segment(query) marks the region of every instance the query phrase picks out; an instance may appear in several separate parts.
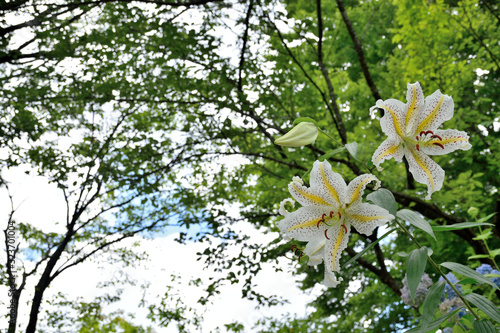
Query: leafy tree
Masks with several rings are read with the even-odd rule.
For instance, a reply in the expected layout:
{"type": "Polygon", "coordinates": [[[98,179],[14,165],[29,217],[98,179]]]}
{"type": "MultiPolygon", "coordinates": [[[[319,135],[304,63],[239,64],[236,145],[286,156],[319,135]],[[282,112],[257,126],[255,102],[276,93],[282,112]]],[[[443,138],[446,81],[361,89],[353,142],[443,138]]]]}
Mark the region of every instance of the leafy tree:
{"type": "MultiPolygon", "coordinates": [[[[26,279],[37,280],[27,332],[35,332],[45,289],[64,271],[110,248],[123,261],[141,260],[129,249],[119,248],[119,240],[161,230],[172,225],[208,224],[208,232],[198,240],[208,245],[202,255],[208,265],[227,273],[227,277],[209,285],[208,298],[225,282],[245,281],[243,296],[271,306],[280,300],[256,292],[251,278],[260,270],[262,261],[272,261],[288,252],[292,244],[277,239],[264,250],[231,228],[239,220],[228,215],[225,204],[240,203],[242,218],[263,232],[276,231],[278,202],[287,197],[286,188],[293,176],[304,176],[315,160],[341,146],[332,140],[320,140],[316,145],[294,150],[273,145],[274,138],[286,132],[296,117],[312,117],[340,144],[358,142],[357,160],[344,149],[327,157],[347,181],[373,167],[368,160],[384,138],[376,119],[370,118],[369,109],[379,98],[404,100],[406,83],[419,81],[427,94],[439,89],[455,100],[455,117],[445,125],[469,132],[472,150],[434,158],[447,169],[444,187],[429,202],[422,199],[425,188],[414,181],[404,166],[386,161],[385,172],[377,174],[385,188],[391,189],[399,208],[412,208],[434,225],[451,225],[469,220],[468,207],[478,207],[482,217],[500,211],[497,155],[499,148],[499,5],[491,1],[432,2],[396,1],[207,1],[97,1],[14,1],[1,6],[0,79],[3,87],[0,94],[0,143],[8,152],[0,162],[4,169],[30,164],[33,173],[45,176],[62,190],[68,206],[65,228],[49,233],[35,228],[27,221],[16,221],[22,239],[18,253],[34,252],[38,257],[25,268],[15,294],[16,306],[23,293],[26,279]],[[243,244],[253,254],[226,259],[226,249],[243,244]],[[237,155],[241,159],[238,166],[225,165],[237,155]],[[30,32],[25,40],[17,42],[21,30],[30,32]],[[224,240],[210,245],[214,236],[224,240]]],[[[391,331],[411,327],[419,311],[400,302],[404,262],[396,253],[412,251],[410,240],[399,234],[388,243],[380,242],[346,269],[346,283],[326,291],[311,304],[316,310],[308,319],[288,319],[288,323],[262,322],[263,329],[309,331],[314,326],[319,331],[391,331]],[[357,279],[361,285],[354,292],[347,282],[357,279]]],[[[453,237],[437,234],[437,242],[417,232],[418,241],[435,249],[433,259],[467,264],[494,263],[476,229],[453,230],[453,237]],[[469,255],[478,255],[479,261],[466,261],[469,255]]],[[[378,239],[374,236],[353,235],[341,264],[378,239]]],[[[300,287],[307,291],[322,279],[322,270],[298,263],[297,272],[308,272],[300,287]]],[[[488,241],[492,248],[498,248],[500,234],[498,213],[488,241]]],[[[160,305],[151,309],[160,322],[174,313],[160,305]]],[[[2,268],[2,280],[9,278],[8,261],[2,268]]],[[[14,208],[9,220],[16,220],[14,208]]],[[[183,233],[179,241],[188,241],[183,233]]]]}

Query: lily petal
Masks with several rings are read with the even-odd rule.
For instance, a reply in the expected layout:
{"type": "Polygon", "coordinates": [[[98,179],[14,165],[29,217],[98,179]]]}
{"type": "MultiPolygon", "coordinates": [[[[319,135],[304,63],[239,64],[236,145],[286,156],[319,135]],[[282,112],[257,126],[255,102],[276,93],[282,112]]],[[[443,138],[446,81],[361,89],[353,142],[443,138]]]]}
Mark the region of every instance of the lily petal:
{"type": "Polygon", "coordinates": [[[317,206],[324,207],[330,204],[326,201],[314,191],[314,189],[306,187],[302,181],[299,177],[294,177],[292,182],[289,184],[288,188],[290,193],[296,201],[298,201],[301,205],[306,206],[317,206]]]}
{"type": "Polygon", "coordinates": [[[424,106],[424,100],[425,100],[423,92],[419,82],[412,84],[407,84],[407,101],[406,106],[407,110],[406,117],[406,133],[414,133],[417,125],[417,121],[418,115],[421,111],[424,106]]]}
{"type": "Polygon", "coordinates": [[[444,179],[445,171],[425,153],[417,151],[412,148],[405,148],[405,155],[408,161],[410,171],[417,182],[427,185],[428,189],[428,193],[425,199],[430,200],[432,193],[441,189],[444,179]]]}
{"type": "Polygon", "coordinates": [[[323,260],[324,254],[324,247],[327,239],[325,238],[317,238],[308,242],[304,250],[304,254],[308,256],[309,260],[308,264],[312,266],[313,266],[320,264],[323,260]]]}
{"type": "Polygon", "coordinates": [[[353,206],[346,210],[346,223],[350,223],[358,232],[364,234],[368,236],[372,234],[373,230],[377,227],[383,225],[395,217],[385,209],[375,205],[366,203],[360,203],[353,206]]]}
{"type": "Polygon", "coordinates": [[[340,271],[340,258],[342,251],[346,248],[348,244],[348,240],[350,233],[350,224],[343,225],[345,226],[338,225],[330,227],[328,231],[329,240],[327,240],[324,250],[325,278],[324,283],[334,283],[334,281],[337,281],[332,273],[340,271]]]}
{"type": "Polygon", "coordinates": [[[344,197],[347,186],[344,180],[340,174],[333,172],[331,165],[326,161],[323,162],[315,161],[312,169],[310,178],[311,186],[319,196],[325,199],[332,206],[337,209],[344,204],[345,199],[344,197]]]}
{"type": "Polygon", "coordinates": [[[380,182],[377,177],[371,174],[364,174],[357,177],[349,183],[346,193],[346,203],[351,206],[355,204],[362,199],[362,196],[366,187],[371,181],[375,181],[376,185],[374,189],[375,190],[380,186],[380,182]]]}
{"type": "Polygon", "coordinates": [[[404,128],[406,113],[406,107],[404,103],[398,100],[394,99],[387,99],[386,101],[378,100],[375,106],[384,110],[384,116],[380,120],[381,127],[383,131],[387,136],[391,138],[400,137],[404,136],[405,126],[404,128]]]}
{"type": "Polygon", "coordinates": [[[458,149],[464,150],[468,150],[472,147],[468,141],[469,137],[466,132],[452,129],[446,130],[437,130],[433,132],[436,138],[430,141],[424,145],[420,145],[420,150],[425,153],[429,155],[442,155],[447,154],[454,151],[458,149]]]}
{"type": "Polygon", "coordinates": [[[422,131],[433,131],[435,130],[446,121],[452,118],[454,111],[453,112],[454,104],[453,100],[449,95],[444,95],[438,90],[429,96],[425,98],[425,106],[423,110],[419,115],[418,120],[418,125],[415,133],[419,133],[422,131]]]}
{"type": "Polygon", "coordinates": [[[379,146],[375,152],[372,157],[372,161],[379,171],[384,170],[379,165],[388,159],[394,158],[397,162],[401,162],[404,155],[404,151],[401,145],[403,141],[401,138],[397,137],[398,138],[388,138],[379,146]]]}
{"type": "Polygon", "coordinates": [[[318,237],[327,227],[324,223],[318,223],[322,220],[323,214],[329,215],[328,209],[312,206],[305,206],[285,216],[285,218],[279,222],[278,226],[282,234],[283,234],[288,238],[293,238],[299,241],[309,241],[318,237]]]}

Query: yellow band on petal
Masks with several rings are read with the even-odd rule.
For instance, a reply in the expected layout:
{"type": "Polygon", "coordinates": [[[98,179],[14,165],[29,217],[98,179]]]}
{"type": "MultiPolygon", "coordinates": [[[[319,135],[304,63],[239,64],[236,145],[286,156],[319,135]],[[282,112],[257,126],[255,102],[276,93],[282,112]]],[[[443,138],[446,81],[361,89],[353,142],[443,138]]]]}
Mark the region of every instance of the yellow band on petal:
{"type": "Polygon", "coordinates": [[[355,215],[349,215],[354,219],[355,219],[359,221],[366,222],[372,221],[374,220],[388,218],[385,216],[373,216],[355,215]]]}
{"type": "Polygon", "coordinates": [[[414,158],[416,162],[419,166],[426,174],[429,180],[432,191],[434,191],[435,187],[434,183],[434,179],[430,170],[427,166],[425,162],[420,159],[420,157],[417,153],[416,155],[412,149],[410,149],[410,151],[414,158]]]}
{"type": "Polygon", "coordinates": [[[398,145],[390,147],[386,150],[379,156],[377,158],[375,161],[375,163],[379,162],[380,160],[388,155],[394,154],[399,148],[399,145],[398,145]]]}
{"type": "Polygon", "coordinates": [[[399,122],[397,117],[395,111],[391,109],[386,106],[382,105],[378,105],[378,107],[382,108],[388,111],[391,115],[393,119],[394,126],[397,133],[400,137],[403,137],[402,130],[400,126],[400,122],[399,122]]]}
{"type": "Polygon", "coordinates": [[[331,185],[328,181],[328,180],[324,171],[323,165],[321,162],[319,165],[322,178],[323,181],[329,191],[339,205],[341,205],[340,199],[338,194],[336,190],[331,185]]]}
{"type": "Polygon", "coordinates": [[[439,101],[436,106],[432,111],[419,125],[415,133],[419,133],[428,126],[430,122],[434,119],[439,110],[440,109],[445,97],[445,95],[442,95],[439,101]]]}
{"type": "Polygon", "coordinates": [[[351,203],[352,203],[358,200],[359,198],[360,192],[364,185],[373,180],[377,180],[376,179],[375,177],[369,177],[361,182],[356,188],[356,190],[354,191],[350,201],[348,202],[351,203]]]}
{"type": "Polygon", "coordinates": [[[287,231],[288,232],[292,230],[300,228],[304,228],[313,226],[317,226],[318,224],[322,219],[323,218],[319,218],[311,220],[310,220],[294,226],[290,227],[287,231]]]}
{"type": "Polygon", "coordinates": [[[442,144],[443,145],[444,145],[460,141],[468,141],[468,139],[466,138],[446,138],[440,141],[435,141],[442,144]]]}
{"type": "Polygon", "coordinates": [[[335,262],[337,255],[338,250],[341,244],[345,233],[344,228],[345,227],[341,227],[335,245],[332,255],[332,270],[335,271],[335,262]]]}
{"type": "Polygon", "coordinates": [[[299,188],[293,183],[292,184],[293,188],[300,194],[310,200],[317,203],[325,205],[329,205],[325,200],[320,197],[316,195],[310,194],[304,191],[299,188]]]}

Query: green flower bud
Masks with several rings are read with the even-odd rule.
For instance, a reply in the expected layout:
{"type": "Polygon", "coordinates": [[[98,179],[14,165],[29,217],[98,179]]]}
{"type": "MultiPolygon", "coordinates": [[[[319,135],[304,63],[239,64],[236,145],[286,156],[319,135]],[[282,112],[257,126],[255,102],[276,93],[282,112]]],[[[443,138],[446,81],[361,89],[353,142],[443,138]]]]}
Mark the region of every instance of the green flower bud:
{"type": "Polygon", "coordinates": [[[299,147],[310,144],[314,143],[319,133],[318,129],[314,123],[308,122],[302,122],[298,124],[287,133],[283,136],[275,140],[275,144],[283,146],[294,147],[299,147]]]}
{"type": "Polygon", "coordinates": [[[469,215],[473,218],[475,218],[479,213],[479,209],[475,207],[470,207],[467,212],[468,212],[469,215]]]}

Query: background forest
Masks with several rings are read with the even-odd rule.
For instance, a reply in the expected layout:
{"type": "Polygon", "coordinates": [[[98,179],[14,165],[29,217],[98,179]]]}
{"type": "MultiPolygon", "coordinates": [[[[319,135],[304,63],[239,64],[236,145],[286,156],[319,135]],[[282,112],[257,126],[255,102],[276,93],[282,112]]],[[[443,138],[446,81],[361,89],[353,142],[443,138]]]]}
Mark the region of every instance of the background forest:
{"type": "MultiPolygon", "coordinates": [[[[435,232],[436,240],[416,230],[417,241],[433,249],[433,260],[459,262],[474,269],[483,264],[496,265],[489,251],[500,247],[500,107],[500,4],[493,0],[316,0],[248,0],[244,1],[206,0],[13,0],[0,3],[0,178],[2,231],[11,223],[16,229],[15,269],[11,269],[12,257],[2,254],[1,266],[0,329],[10,332],[152,332],[149,324],[137,323],[134,318],[106,311],[107,305],[118,301],[120,294],[104,296],[94,301],[69,299],[64,295],[47,299],[48,289],[65,281],[65,273],[88,261],[99,261],[110,271],[126,266],[155,265],[138,247],[142,241],[176,231],[179,244],[201,247],[198,257],[210,271],[218,272],[217,278],[196,277],[191,284],[204,290],[197,303],[207,307],[223,285],[242,283],[241,296],[271,309],[285,301],[282,296],[259,292],[254,278],[266,263],[275,265],[286,256],[302,291],[308,295],[323,279],[322,266],[310,267],[289,249],[294,242],[285,242],[277,232],[279,202],[289,196],[287,186],[293,176],[303,176],[320,156],[340,146],[325,138],[308,147],[290,148],[274,145],[274,140],[288,131],[297,117],[312,117],[331,136],[343,144],[358,142],[357,160],[343,150],[329,157],[330,164],[348,181],[365,172],[374,151],[385,138],[378,121],[368,111],[378,99],[394,98],[405,102],[407,83],[420,82],[426,96],[437,90],[453,97],[455,116],[444,126],[468,132],[472,149],[434,157],[447,173],[443,189],[424,201],[426,186],[416,183],[403,165],[386,160],[384,173],[373,171],[398,202],[398,209],[411,208],[434,226],[475,220],[468,213],[470,206],[479,209],[476,219],[497,213],[487,221],[495,225],[488,229],[463,229],[445,233],[435,232]],[[12,169],[43,177],[57,188],[65,205],[53,225],[42,227],[34,221],[18,219],[19,211],[30,210],[12,190],[12,169]],[[15,309],[28,308],[25,315],[7,317],[9,279],[18,274],[12,298],[15,309]],[[248,235],[262,234],[265,244],[248,235]]],[[[263,317],[254,328],[229,320],[220,324],[221,331],[290,332],[398,332],[415,326],[420,311],[401,302],[406,259],[396,254],[416,248],[404,234],[395,233],[344,268],[344,282],[335,288],[321,288],[308,307],[307,316],[263,317]]],[[[151,325],[190,332],[203,330],[203,319],[182,300],[182,293],[166,293],[160,303],[147,304],[151,325]]],[[[354,233],[341,259],[341,265],[378,239],[376,233],[370,237],[354,233]]],[[[172,291],[182,276],[165,275],[165,288],[172,291]]],[[[102,282],[105,287],[127,288],[126,278],[102,282]]],[[[434,282],[439,278],[430,266],[426,271],[434,282]]],[[[498,294],[490,293],[489,298],[498,306],[498,294]]],[[[1,241],[8,252],[6,232],[1,241]]],[[[39,217],[54,212],[38,211],[39,217]]]]}

